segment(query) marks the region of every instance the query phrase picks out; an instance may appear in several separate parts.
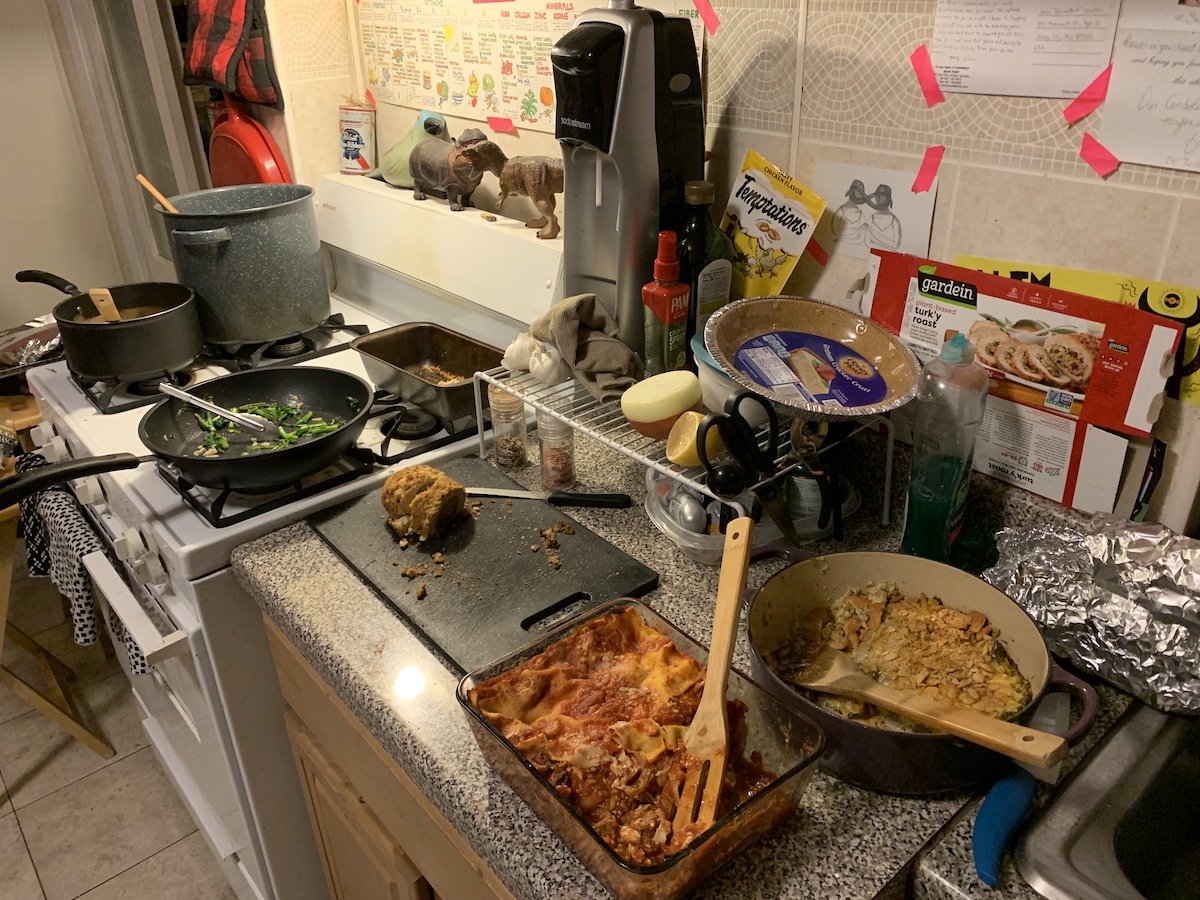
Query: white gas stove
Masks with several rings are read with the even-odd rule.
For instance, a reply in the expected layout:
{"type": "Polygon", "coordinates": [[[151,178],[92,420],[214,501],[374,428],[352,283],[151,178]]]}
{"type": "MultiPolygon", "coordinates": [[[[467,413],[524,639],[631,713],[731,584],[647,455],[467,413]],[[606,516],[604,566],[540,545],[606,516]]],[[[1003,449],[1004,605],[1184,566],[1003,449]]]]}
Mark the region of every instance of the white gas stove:
{"type": "MultiPolygon", "coordinates": [[[[283,705],[257,607],[233,576],[229,563],[233,548],[337,503],[376,489],[398,465],[440,461],[476,451],[476,438],[439,432],[414,441],[390,440],[385,455],[412,454],[396,465],[341,463],[318,476],[351,479],[295,501],[283,496],[278,507],[237,522],[249,508],[278,497],[227,496],[220,512],[234,523],[216,527],[189,504],[153,463],[75,481],[75,491],[111,552],[90,557],[89,568],[107,617],[118,616],[146,655],[150,674],[135,674],[119,641],[116,646],[143,712],[143,724],[160,759],[241,900],[326,900],[325,883],[283,725],[283,705]]],[[[333,311],[374,331],[405,321],[432,320],[504,347],[521,328],[520,323],[433,290],[346,254],[338,254],[339,291],[331,300],[333,311]]],[[[149,406],[105,415],[97,410],[61,361],[27,373],[45,420],[34,436],[51,459],[125,453],[146,454],[136,431],[149,406]]],[[[335,368],[369,380],[357,352],[349,348],[297,364],[335,368]]],[[[358,443],[359,449],[381,450],[383,417],[370,420],[358,443]]],[[[229,373],[227,367],[200,366],[194,384],[229,373]]],[[[201,491],[210,502],[219,492],[201,491]]]]}

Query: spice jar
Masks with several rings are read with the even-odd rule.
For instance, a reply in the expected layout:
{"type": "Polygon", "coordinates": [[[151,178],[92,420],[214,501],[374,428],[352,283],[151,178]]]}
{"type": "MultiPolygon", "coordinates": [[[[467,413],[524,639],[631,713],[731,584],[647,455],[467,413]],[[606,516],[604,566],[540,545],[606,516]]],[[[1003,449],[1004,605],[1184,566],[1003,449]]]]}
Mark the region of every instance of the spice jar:
{"type": "Polygon", "coordinates": [[[494,447],[497,464],[505,468],[518,468],[527,464],[527,435],[525,405],[521,397],[507,392],[494,385],[489,385],[488,394],[494,440],[494,447]]]}
{"type": "Polygon", "coordinates": [[[542,482],[545,490],[558,491],[568,490],[575,486],[574,432],[571,425],[556,418],[542,411],[538,411],[537,422],[540,447],[542,482]]]}

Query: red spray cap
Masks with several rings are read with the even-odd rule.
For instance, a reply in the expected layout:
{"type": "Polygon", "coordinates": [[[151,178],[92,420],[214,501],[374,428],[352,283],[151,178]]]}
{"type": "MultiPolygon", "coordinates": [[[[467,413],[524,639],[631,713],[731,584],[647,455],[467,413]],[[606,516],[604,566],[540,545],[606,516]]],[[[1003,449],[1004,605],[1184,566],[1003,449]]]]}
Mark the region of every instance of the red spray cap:
{"type": "Polygon", "coordinates": [[[657,257],[654,264],[654,277],[656,281],[663,282],[677,281],[679,277],[680,267],[676,254],[676,244],[677,240],[675,231],[664,230],[659,232],[657,257]]]}

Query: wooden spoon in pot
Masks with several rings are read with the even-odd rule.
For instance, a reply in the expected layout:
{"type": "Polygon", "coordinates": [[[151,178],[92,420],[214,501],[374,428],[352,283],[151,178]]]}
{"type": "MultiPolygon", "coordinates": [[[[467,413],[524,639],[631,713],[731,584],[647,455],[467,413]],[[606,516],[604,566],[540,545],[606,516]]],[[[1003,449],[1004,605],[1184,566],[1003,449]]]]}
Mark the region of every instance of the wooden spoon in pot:
{"type": "Polygon", "coordinates": [[[1063,738],[999,719],[922,695],[917,690],[900,690],[883,685],[866,675],[850,657],[843,653],[826,647],[818,653],[798,671],[789,674],[789,681],[810,690],[863,700],[939,731],[948,733],[1035,767],[1049,767],[1060,761],[1067,754],[1068,746],[1063,738]]]}
{"type": "Polygon", "coordinates": [[[728,755],[729,733],[725,696],[753,540],[754,520],[744,516],[729,524],[726,533],[704,689],[695,715],[683,739],[688,754],[701,760],[702,764],[693,769],[689,768],[673,823],[674,833],[696,821],[701,824],[700,833],[707,830],[714,822],[728,755]]]}
{"type": "Polygon", "coordinates": [[[110,290],[103,288],[95,288],[88,291],[89,297],[102,319],[106,322],[116,322],[121,320],[121,315],[114,302],[110,290]]]}

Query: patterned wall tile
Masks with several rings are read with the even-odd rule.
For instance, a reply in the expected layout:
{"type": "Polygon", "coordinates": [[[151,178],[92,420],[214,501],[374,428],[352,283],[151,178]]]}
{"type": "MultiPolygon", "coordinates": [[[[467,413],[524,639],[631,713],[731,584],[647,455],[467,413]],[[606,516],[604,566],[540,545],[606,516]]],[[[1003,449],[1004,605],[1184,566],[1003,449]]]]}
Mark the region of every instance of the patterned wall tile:
{"type": "Polygon", "coordinates": [[[281,74],[292,80],[345,77],[351,75],[349,29],[345,0],[283,0],[268,6],[270,34],[277,63],[281,63],[281,74]]]}
{"type": "MultiPolygon", "coordinates": [[[[1084,131],[1097,132],[1102,110],[1069,129],[1061,116],[1067,100],[1007,97],[946,93],[946,102],[927,109],[907,58],[918,44],[933,42],[935,0],[809,0],[799,139],[920,154],[931,144],[945,144],[949,160],[1088,178],[1096,176],[1077,155],[1084,131]]],[[[1125,163],[1108,181],[1200,196],[1200,175],[1125,163]]]]}
{"type": "Polygon", "coordinates": [[[786,134],[792,130],[796,98],[796,72],[800,10],[793,0],[727,0],[714,7],[722,23],[716,35],[709,39],[707,54],[708,74],[707,120],[711,124],[733,125],[786,134]]]}

